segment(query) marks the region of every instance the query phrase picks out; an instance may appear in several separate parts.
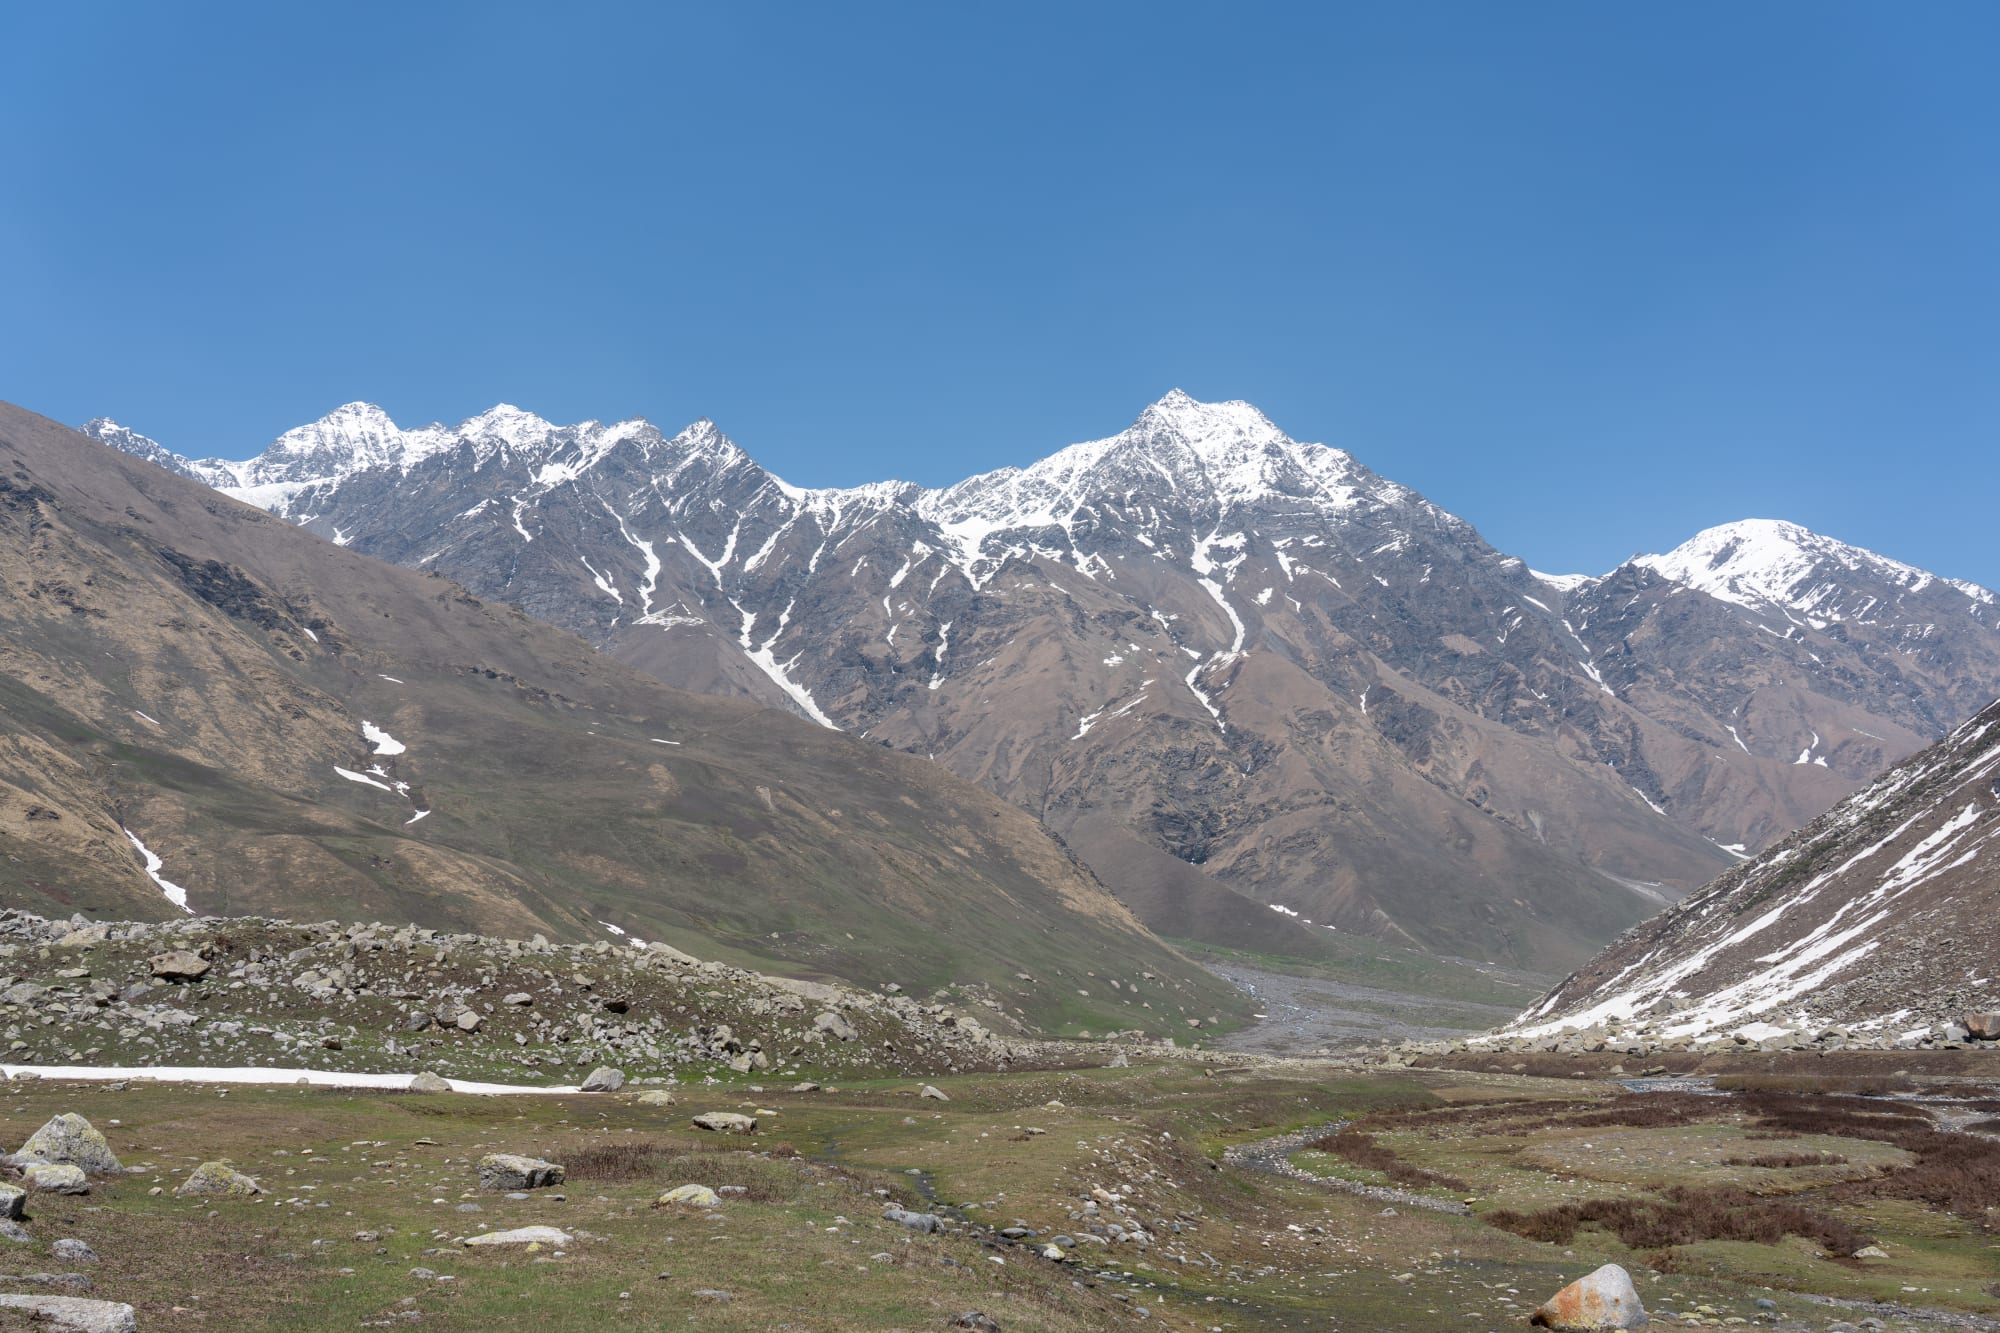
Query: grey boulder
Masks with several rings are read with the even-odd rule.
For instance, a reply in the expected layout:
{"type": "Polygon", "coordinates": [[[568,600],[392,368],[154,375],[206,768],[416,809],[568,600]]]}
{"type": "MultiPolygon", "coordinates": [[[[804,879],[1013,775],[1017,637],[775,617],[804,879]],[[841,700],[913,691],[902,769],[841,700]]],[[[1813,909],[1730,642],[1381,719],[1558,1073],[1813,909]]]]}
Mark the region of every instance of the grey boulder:
{"type": "Polygon", "coordinates": [[[21,1158],[43,1163],[74,1165],[89,1173],[104,1174],[122,1172],[122,1167],[102,1133],[94,1128],[87,1119],[75,1113],[61,1113],[51,1118],[25,1142],[17,1155],[21,1158]]]}
{"type": "Polygon", "coordinates": [[[565,1183],[565,1167],[549,1161],[516,1154],[488,1154],[478,1161],[476,1171],[479,1187],[486,1190],[509,1191],[542,1188],[565,1183]]]}
{"type": "Polygon", "coordinates": [[[0,1310],[16,1310],[46,1323],[48,1327],[70,1333],[138,1333],[134,1308],[130,1304],[74,1297],[0,1294],[0,1310]]]}

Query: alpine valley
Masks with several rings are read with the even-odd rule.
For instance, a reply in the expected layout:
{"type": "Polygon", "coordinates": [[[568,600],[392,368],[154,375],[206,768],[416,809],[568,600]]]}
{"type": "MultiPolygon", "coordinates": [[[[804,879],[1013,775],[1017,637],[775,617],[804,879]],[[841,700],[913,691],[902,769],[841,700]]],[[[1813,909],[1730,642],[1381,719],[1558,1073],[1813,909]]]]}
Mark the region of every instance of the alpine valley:
{"type": "MultiPolygon", "coordinates": [[[[99,440],[283,517],[334,545],[438,576],[576,635],[639,672],[703,694],[746,697],[977,782],[1034,815],[1158,935],[1272,953],[1314,957],[1335,931],[1556,974],[1680,896],[1777,841],[2000,695],[2000,621],[1993,594],[1774,520],[1734,522],[1596,577],[1546,575],[1491,547],[1471,525],[1333,448],[1294,441],[1248,403],[1201,403],[1176,390],[1119,433],[935,491],[896,482],[807,491],[773,477],[706,420],[670,436],[643,420],[559,426],[505,405],[456,425],[405,430],[360,402],[285,434],[250,461],[193,460],[103,418],[83,428],[99,440]]],[[[127,470],[129,488],[166,487],[127,470]]]]}

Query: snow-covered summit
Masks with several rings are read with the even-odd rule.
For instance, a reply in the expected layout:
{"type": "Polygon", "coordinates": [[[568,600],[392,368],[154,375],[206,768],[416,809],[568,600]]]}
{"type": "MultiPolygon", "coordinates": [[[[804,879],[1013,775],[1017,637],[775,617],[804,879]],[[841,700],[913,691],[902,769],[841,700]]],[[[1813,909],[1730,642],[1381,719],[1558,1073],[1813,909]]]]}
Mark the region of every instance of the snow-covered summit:
{"type": "Polygon", "coordinates": [[[1079,512],[1096,503],[1132,504],[1142,499],[1201,512],[1277,497],[1307,497],[1336,510],[1351,505],[1363,484],[1403,491],[1372,476],[1343,451],[1291,440],[1254,406],[1244,402],[1203,403],[1176,389],[1143,411],[1131,427],[1111,437],[1072,445],[1023,468],[1004,468],[976,476],[925,497],[918,507],[926,516],[946,525],[983,524],[993,531],[1074,525],[1079,512]]]}
{"type": "Polygon", "coordinates": [[[1748,519],[1707,529],[1666,554],[1636,556],[1631,563],[1721,600],[1759,610],[1776,610],[1801,616],[1817,627],[1845,618],[1865,619],[1900,595],[1948,588],[1975,603],[1991,604],[1994,595],[1976,585],[1940,579],[1926,571],[1779,519],[1748,519]]]}

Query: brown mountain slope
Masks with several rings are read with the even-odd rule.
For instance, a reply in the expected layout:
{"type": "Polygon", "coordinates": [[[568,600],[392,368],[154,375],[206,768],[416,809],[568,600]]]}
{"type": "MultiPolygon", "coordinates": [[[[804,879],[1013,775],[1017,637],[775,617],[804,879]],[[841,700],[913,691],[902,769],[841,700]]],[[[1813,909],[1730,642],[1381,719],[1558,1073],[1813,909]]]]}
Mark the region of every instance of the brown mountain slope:
{"type": "Polygon", "coordinates": [[[957,983],[1044,1024],[1184,1029],[1182,1019],[1240,1009],[1234,993],[1157,942],[1024,813],[930,764],[746,702],[687,694],[636,673],[511,607],[482,603],[445,579],[378,563],[18,409],[0,406],[0,885],[6,902],[40,911],[162,916],[179,910],[143,868],[148,853],[196,911],[393,920],[519,936],[659,939],[773,968],[930,989],[957,983]]]}

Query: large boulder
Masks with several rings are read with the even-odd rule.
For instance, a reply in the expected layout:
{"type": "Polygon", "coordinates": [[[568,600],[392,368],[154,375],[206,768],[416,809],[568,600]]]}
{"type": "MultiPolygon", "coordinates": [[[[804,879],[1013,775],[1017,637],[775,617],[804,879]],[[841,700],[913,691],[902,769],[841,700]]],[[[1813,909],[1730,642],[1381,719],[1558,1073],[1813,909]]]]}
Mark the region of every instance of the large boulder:
{"type": "Polygon", "coordinates": [[[549,1161],[516,1154],[488,1154],[480,1159],[476,1167],[478,1183],[481,1189],[500,1191],[515,1191],[547,1187],[564,1183],[566,1178],[564,1166],[549,1161]]]}
{"type": "Polygon", "coordinates": [[[569,1245],[573,1239],[570,1234],[551,1226],[531,1226],[481,1234],[464,1238],[463,1245],[477,1247],[515,1245],[569,1245]]]}
{"type": "Polygon", "coordinates": [[[672,1092],[664,1089],[650,1089],[639,1094],[636,1100],[638,1105],[647,1106],[672,1106],[676,1104],[676,1098],[672,1092]]]}
{"type": "Polygon", "coordinates": [[[138,1333],[134,1307],[123,1303],[72,1297],[9,1294],[0,1294],[0,1310],[19,1311],[46,1327],[66,1333],[138,1333]]]}
{"type": "Polygon", "coordinates": [[[151,956],[149,962],[153,978],[175,982],[189,982],[199,980],[209,972],[211,965],[208,960],[189,950],[174,950],[151,956]]]}
{"type": "Polygon", "coordinates": [[[205,1196],[236,1198],[250,1198],[264,1191],[254,1178],[238,1171],[224,1161],[212,1161],[200,1164],[175,1191],[176,1196],[184,1197],[205,1196]]]}
{"type": "Polygon", "coordinates": [[[45,1193],[84,1194],[90,1192],[88,1179],[83,1169],[71,1164],[33,1163],[24,1170],[23,1178],[29,1189],[45,1193]]]}
{"type": "Polygon", "coordinates": [[[622,1088],[625,1082],[625,1075],[622,1070],[610,1067],[598,1067],[587,1076],[579,1087],[583,1092],[614,1092],[622,1088]]]}
{"type": "Polygon", "coordinates": [[[408,1085],[408,1091],[420,1093],[448,1093],[453,1091],[452,1085],[444,1078],[433,1072],[425,1071],[413,1076],[408,1085]]]}
{"type": "Polygon", "coordinates": [[[1960,1020],[1970,1037],[1977,1040],[2000,1041],[2000,1011],[1993,1012],[1969,1012],[1962,1015],[1960,1020]]]}
{"type": "Polygon", "coordinates": [[[1532,1314],[1530,1325],[1555,1330],[1559,1333],[1602,1333],[1607,1330],[1641,1329],[1647,1327],[1649,1320],[1629,1274],[1620,1265],[1608,1264],[1563,1288],[1532,1314]]]}
{"type": "Polygon", "coordinates": [[[750,1134],[756,1131],[758,1123],[757,1118],[733,1112],[716,1111],[692,1116],[692,1123],[696,1128],[721,1133],[750,1134]]]}
{"type": "Polygon", "coordinates": [[[720,1197],[709,1187],[696,1184],[686,1184],[670,1190],[659,1196],[654,1206],[666,1206],[680,1204],[703,1209],[719,1207],[721,1203],[720,1197]]]}
{"type": "Polygon", "coordinates": [[[851,1042],[858,1039],[859,1033],[845,1017],[832,1011],[823,1011],[814,1018],[814,1027],[844,1042],[851,1042]]]}
{"type": "Polygon", "coordinates": [[[882,1213],[883,1218],[912,1230],[928,1234],[940,1231],[943,1226],[943,1220],[935,1213],[914,1211],[895,1206],[891,1206],[882,1213]]]}
{"type": "Polygon", "coordinates": [[[93,1174],[120,1173],[122,1167],[103,1134],[95,1129],[88,1120],[76,1113],[61,1113],[51,1118],[25,1142],[17,1155],[21,1158],[44,1163],[73,1165],[93,1174]]]}

